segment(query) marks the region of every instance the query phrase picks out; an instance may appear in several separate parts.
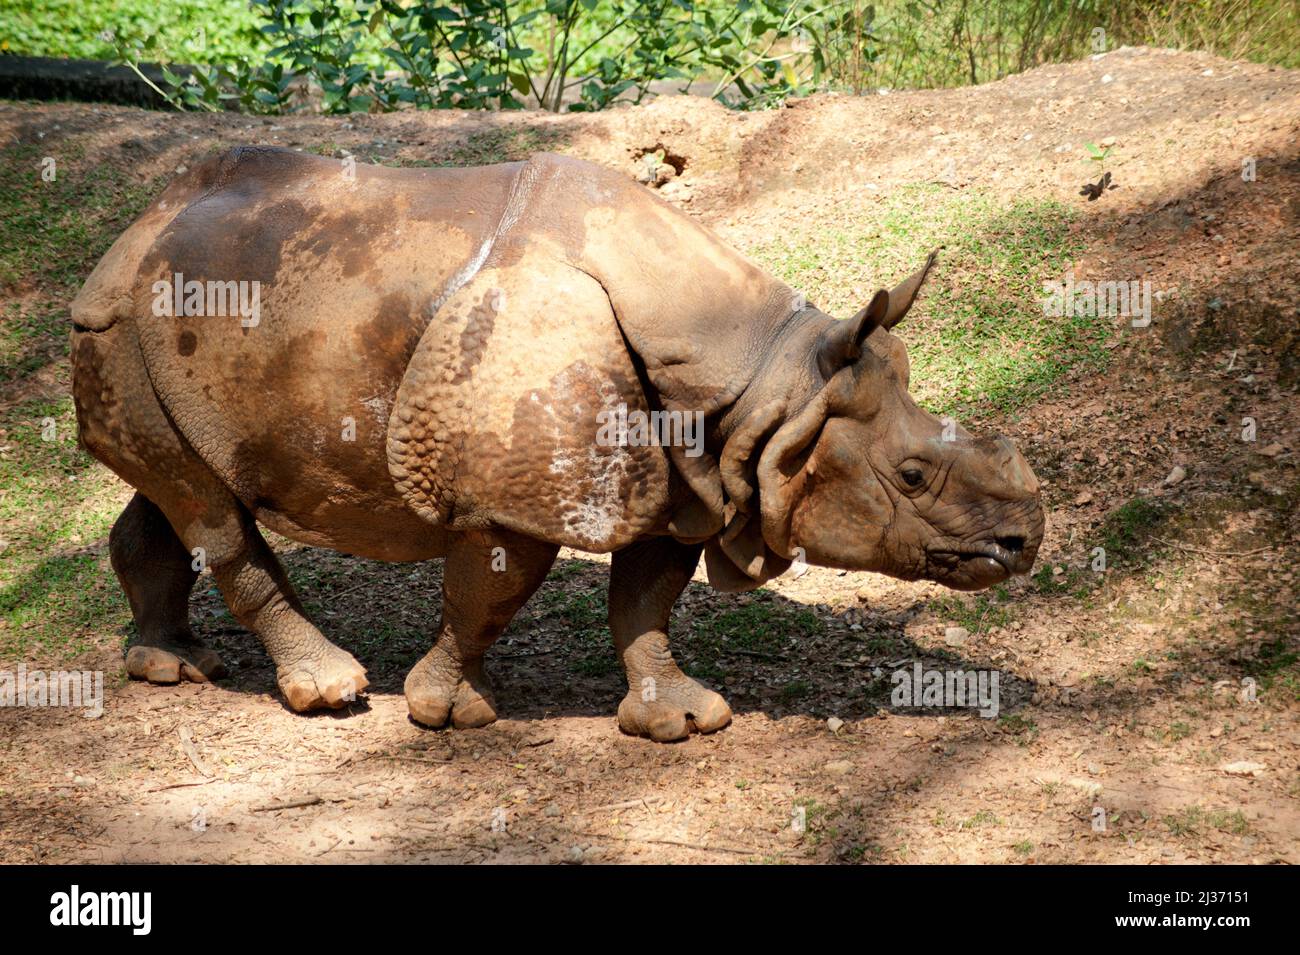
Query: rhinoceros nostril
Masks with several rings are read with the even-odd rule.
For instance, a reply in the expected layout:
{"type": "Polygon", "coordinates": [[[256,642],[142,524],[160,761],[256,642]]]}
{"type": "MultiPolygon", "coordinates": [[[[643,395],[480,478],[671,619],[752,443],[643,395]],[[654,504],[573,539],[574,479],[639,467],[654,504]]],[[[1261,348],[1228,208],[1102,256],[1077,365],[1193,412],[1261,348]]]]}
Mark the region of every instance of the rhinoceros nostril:
{"type": "Polygon", "coordinates": [[[1018,554],[1024,549],[1025,540],[1023,536],[1006,536],[996,538],[995,542],[997,545],[1013,555],[1018,554]]]}

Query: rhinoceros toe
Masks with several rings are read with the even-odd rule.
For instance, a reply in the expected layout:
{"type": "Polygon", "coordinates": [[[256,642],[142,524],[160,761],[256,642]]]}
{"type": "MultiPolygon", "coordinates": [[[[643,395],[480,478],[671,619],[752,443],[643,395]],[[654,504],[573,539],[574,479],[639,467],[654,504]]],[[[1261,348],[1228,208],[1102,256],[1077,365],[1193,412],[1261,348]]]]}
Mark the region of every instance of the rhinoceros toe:
{"type": "Polygon", "coordinates": [[[145,680],[157,684],[174,684],[183,680],[198,683],[219,679],[226,675],[226,670],[219,656],[213,651],[196,643],[187,646],[177,643],[138,644],[129,648],[125,661],[127,673],[133,679],[145,680]]]}
{"type": "Polygon", "coordinates": [[[459,729],[483,727],[498,719],[494,699],[480,662],[459,664],[436,647],[432,652],[416,664],[407,676],[404,689],[411,718],[423,726],[441,728],[449,723],[459,729]]]}
{"type": "Polygon", "coordinates": [[[320,709],[340,709],[357,700],[358,696],[369,684],[364,668],[346,651],[331,647],[329,653],[321,657],[280,667],[276,678],[290,708],[297,712],[305,712],[320,709]]]}
{"type": "Polygon", "coordinates": [[[665,687],[656,687],[648,693],[644,685],[629,692],[620,705],[618,713],[619,726],[625,732],[663,742],[685,739],[691,732],[710,733],[726,727],[732,719],[732,710],[721,695],[686,677],[665,687]]]}

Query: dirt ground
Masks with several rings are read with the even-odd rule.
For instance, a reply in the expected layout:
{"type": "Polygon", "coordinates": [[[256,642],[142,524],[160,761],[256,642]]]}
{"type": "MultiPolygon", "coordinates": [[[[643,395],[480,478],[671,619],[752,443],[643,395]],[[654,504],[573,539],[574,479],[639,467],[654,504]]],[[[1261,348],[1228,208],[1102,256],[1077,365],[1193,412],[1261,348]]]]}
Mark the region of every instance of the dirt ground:
{"type": "MultiPolygon", "coordinates": [[[[71,660],[24,656],[27,667],[104,669],[109,699],[98,720],[61,708],[0,709],[0,858],[10,862],[509,862],[1300,863],[1300,622],[1297,618],[1300,293],[1300,73],[1165,51],[1127,49],[969,89],[810,98],[773,111],[735,115],[708,101],[681,97],[597,115],[407,113],[350,118],[175,115],[80,105],[0,104],[0,141],[78,144],[84,154],[148,184],[222,146],[259,141],[386,162],[491,162],[549,148],[637,173],[649,151],[675,168],[660,192],[745,251],[799,222],[833,222],[910,184],[937,182],[959,194],[1051,198],[1078,210],[1076,275],[1146,278],[1160,291],[1150,328],[1115,320],[1104,366],[1068,373],[1034,404],[978,422],[1012,436],[1042,479],[1049,523],[1037,573],[995,599],[952,595],[937,586],[815,568],[750,595],[717,596],[697,576],[674,615],[679,661],[726,694],[737,716],[725,731],[666,746],[620,734],[613,716],[624,686],[602,625],[607,560],[569,552],[487,658],[504,719],[485,730],[431,732],[408,721],[401,682],[435,627],[440,565],[383,565],[275,541],[316,622],[367,666],[372,684],[364,700],[343,713],[297,717],[278,700],[269,658],[226,614],[208,576],[194,591],[195,631],[222,654],[233,676],[214,685],[149,686],[124,680],[121,656],[129,615],[80,635],[87,650],[71,660]],[[999,670],[1000,715],[892,705],[890,674],[919,660],[927,667],[999,670]],[[1112,145],[1115,188],[1091,203],[1077,193],[1090,171],[1083,143],[1112,145]],[[1099,542],[1116,555],[1109,570],[1092,567],[1099,542]]],[[[69,390],[63,341],[49,342],[49,361],[4,391],[5,402],[69,390]]],[[[83,542],[103,563],[102,587],[114,588],[103,539],[83,542]]],[[[846,299],[871,291],[846,277],[846,299]]]]}

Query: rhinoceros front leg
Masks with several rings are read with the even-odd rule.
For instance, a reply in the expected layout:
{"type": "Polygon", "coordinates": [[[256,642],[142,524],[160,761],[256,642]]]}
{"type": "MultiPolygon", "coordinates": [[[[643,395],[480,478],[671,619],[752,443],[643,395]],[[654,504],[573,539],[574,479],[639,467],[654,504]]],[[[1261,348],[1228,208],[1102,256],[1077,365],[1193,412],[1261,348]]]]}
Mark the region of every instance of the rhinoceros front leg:
{"type": "Polygon", "coordinates": [[[412,668],[404,684],[410,715],[417,723],[436,728],[451,722],[457,728],[481,727],[495,721],[497,714],[491,688],[483,669],[483,655],[547,575],[559,547],[500,529],[453,534],[449,542],[444,569],[442,615],[434,647],[412,668]]]}
{"type": "Polygon", "coordinates": [[[694,731],[706,733],[721,729],[731,721],[731,710],[723,697],[682,673],[672,657],[667,630],[673,604],[691,579],[703,546],[683,545],[669,538],[656,538],[634,544],[613,554],[610,584],[609,620],[617,651],[627,674],[629,691],[617,710],[621,730],[665,742],[684,738],[694,731]]]}

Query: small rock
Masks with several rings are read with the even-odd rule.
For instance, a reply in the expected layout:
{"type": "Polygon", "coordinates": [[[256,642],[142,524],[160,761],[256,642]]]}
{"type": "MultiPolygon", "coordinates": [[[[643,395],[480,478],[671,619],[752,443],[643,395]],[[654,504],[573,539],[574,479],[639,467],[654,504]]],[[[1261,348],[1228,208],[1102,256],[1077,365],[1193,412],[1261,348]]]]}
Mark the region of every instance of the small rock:
{"type": "Polygon", "coordinates": [[[828,774],[837,775],[845,775],[852,771],[853,767],[852,763],[846,760],[838,760],[826,763],[824,769],[828,774]]]}
{"type": "Polygon", "coordinates": [[[1229,775],[1248,777],[1256,777],[1263,773],[1267,767],[1263,764],[1247,761],[1238,761],[1232,763],[1226,764],[1220,767],[1221,771],[1229,775]]]}
{"type": "Polygon", "coordinates": [[[1276,457],[1281,454],[1285,447],[1278,443],[1273,443],[1263,448],[1259,449],[1259,453],[1268,457],[1276,457]]]}
{"type": "Polygon", "coordinates": [[[829,731],[833,734],[838,734],[845,724],[843,720],[833,716],[827,719],[826,724],[829,731]]]}
{"type": "Polygon", "coordinates": [[[1186,476],[1186,471],[1181,465],[1176,465],[1167,476],[1164,482],[1167,486],[1173,486],[1178,484],[1183,481],[1186,476]]]}
{"type": "Polygon", "coordinates": [[[969,631],[965,628],[961,627],[946,627],[944,637],[945,642],[948,646],[959,647],[964,646],[970,635],[969,631]]]}
{"type": "Polygon", "coordinates": [[[1076,497],[1074,501],[1074,505],[1084,505],[1091,502],[1093,498],[1092,492],[1089,490],[1085,490],[1076,497]]]}

